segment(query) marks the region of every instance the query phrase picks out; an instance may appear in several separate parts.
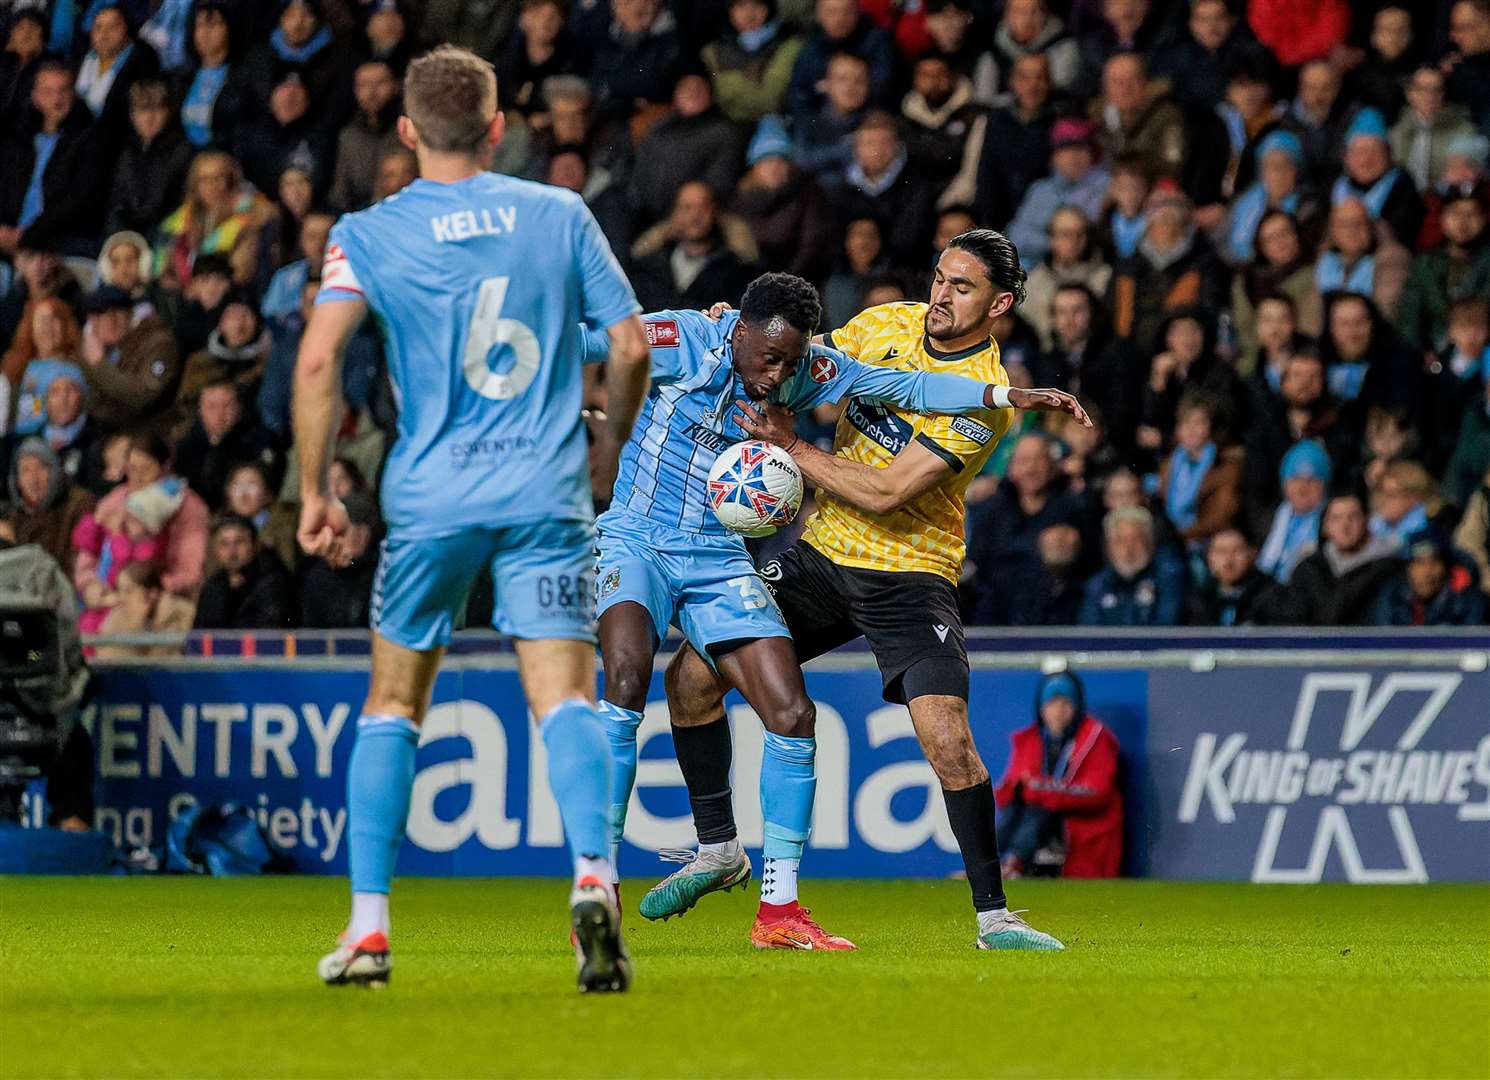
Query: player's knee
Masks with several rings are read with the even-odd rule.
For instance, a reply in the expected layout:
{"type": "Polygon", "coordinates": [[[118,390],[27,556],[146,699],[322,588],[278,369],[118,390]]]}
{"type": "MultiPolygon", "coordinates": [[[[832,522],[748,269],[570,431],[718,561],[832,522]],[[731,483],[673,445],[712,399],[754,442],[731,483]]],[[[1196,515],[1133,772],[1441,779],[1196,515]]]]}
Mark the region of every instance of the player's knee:
{"type": "Polygon", "coordinates": [[[794,738],[812,738],[815,733],[815,707],[810,698],[804,696],[791,700],[771,710],[768,715],[762,717],[764,726],[774,734],[794,738]]]}
{"type": "Polygon", "coordinates": [[[949,733],[947,738],[926,740],[922,746],[927,758],[943,787],[950,790],[960,790],[977,785],[988,778],[988,774],[969,732],[949,733]]]}
{"type": "Polygon", "coordinates": [[[714,721],[723,711],[723,692],[713,671],[698,658],[684,650],[668,667],[664,675],[664,685],[672,721],[675,726],[684,727],[699,726],[714,721]]]}
{"type": "Polygon", "coordinates": [[[622,708],[639,712],[645,708],[650,681],[650,671],[646,665],[627,658],[623,658],[613,665],[607,662],[605,674],[605,699],[622,708]]]}

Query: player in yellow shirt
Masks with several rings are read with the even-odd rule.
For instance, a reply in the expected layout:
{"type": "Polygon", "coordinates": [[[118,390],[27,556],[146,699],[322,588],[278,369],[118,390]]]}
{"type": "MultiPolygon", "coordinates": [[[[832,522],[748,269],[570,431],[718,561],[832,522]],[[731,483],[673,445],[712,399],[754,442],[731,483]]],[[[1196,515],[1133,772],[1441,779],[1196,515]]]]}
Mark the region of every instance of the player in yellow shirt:
{"type": "MultiPolygon", "coordinates": [[[[838,421],[832,455],[797,437],[790,413],[740,402],[745,432],[786,448],[818,492],[818,505],[797,545],[759,568],[791,630],[800,661],[825,653],[861,635],[867,638],[881,670],[885,700],[908,705],[920,743],[942,785],[949,818],[966,866],[978,922],[977,945],[984,949],[1061,949],[1061,944],[1008,910],[1002,886],[991,781],[971,736],[968,719],[969,666],[955,590],[964,555],[964,492],[1010,425],[1012,413],[1005,407],[966,417],[932,416],[851,400],[838,421]]],[[[928,303],[894,303],[869,309],[827,336],[826,342],[864,362],[907,369],[944,371],[1009,387],[992,331],[995,320],[1023,299],[1025,277],[1014,245],[996,231],[979,229],[955,237],[939,257],[928,303]]],[[[713,760],[702,764],[679,755],[695,804],[728,805],[729,735],[722,702],[726,688],[712,669],[685,645],[667,670],[667,694],[674,728],[712,729],[713,760]]],[[[653,890],[641,904],[649,918],[665,913],[658,901],[675,895],[695,902],[707,889],[708,859],[701,857],[653,890]],[[688,889],[673,879],[694,874],[701,879],[688,889]]],[[[1060,391],[1009,389],[1006,402],[1010,407],[1085,414],[1074,398],[1060,391]]],[[[694,730],[688,740],[697,747],[703,732],[694,730]]]]}

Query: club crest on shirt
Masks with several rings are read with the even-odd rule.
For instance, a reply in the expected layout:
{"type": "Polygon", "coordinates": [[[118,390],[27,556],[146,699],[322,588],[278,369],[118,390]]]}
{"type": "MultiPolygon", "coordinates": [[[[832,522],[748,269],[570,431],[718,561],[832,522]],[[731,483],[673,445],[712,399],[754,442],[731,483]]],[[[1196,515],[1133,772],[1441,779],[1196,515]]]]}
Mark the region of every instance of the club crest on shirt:
{"type": "Polygon", "coordinates": [[[618,566],[610,570],[597,584],[597,600],[604,600],[616,592],[619,588],[621,580],[621,570],[618,566]]]}
{"type": "Polygon", "coordinates": [[[815,382],[822,384],[830,383],[838,374],[838,366],[835,360],[830,356],[822,355],[813,358],[809,371],[810,378],[815,382]]]}
{"type": "Polygon", "coordinates": [[[677,348],[680,344],[680,337],[678,325],[675,320],[660,320],[645,323],[645,329],[646,337],[649,347],[658,348],[677,348]]]}

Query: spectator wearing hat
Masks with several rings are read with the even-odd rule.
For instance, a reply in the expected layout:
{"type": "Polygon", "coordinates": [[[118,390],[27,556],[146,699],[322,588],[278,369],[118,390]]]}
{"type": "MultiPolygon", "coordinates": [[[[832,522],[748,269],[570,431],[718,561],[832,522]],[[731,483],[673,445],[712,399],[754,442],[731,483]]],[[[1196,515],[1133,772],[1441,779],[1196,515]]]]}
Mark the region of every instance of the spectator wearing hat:
{"type": "Polygon", "coordinates": [[[1405,563],[1383,589],[1375,604],[1371,623],[1380,626],[1482,626],[1486,624],[1486,597],[1479,587],[1477,573],[1471,562],[1453,550],[1444,534],[1435,526],[1430,525],[1415,532],[1407,538],[1404,551],[1405,563]]]}
{"type": "Polygon", "coordinates": [[[1180,560],[1158,549],[1153,515],[1143,507],[1127,507],[1109,512],[1103,520],[1106,554],[1105,566],[1088,582],[1079,617],[1081,626],[1173,626],[1179,623],[1183,603],[1186,571],[1180,560]]]}
{"type": "Polygon", "coordinates": [[[1077,82],[1080,72],[1080,51],[1076,40],[1068,34],[1062,20],[1051,12],[1044,0],[1007,0],[993,36],[991,51],[1000,89],[1007,88],[1008,76],[1017,60],[1028,55],[1044,55],[1048,62],[1052,85],[1059,91],[1065,91],[1077,82]]]}
{"type": "Polygon", "coordinates": [[[101,496],[109,489],[103,478],[105,433],[87,411],[88,389],[85,377],[76,365],[61,365],[46,388],[44,404],[45,422],[38,433],[57,457],[65,476],[94,495],[101,496]]]}
{"type": "Polygon", "coordinates": [[[1274,584],[1256,565],[1257,552],[1241,530],[1233,527],[1221,530],[1212,537],[1205,554],[1206,574],[1200,585],[1186,596],[1184,623],[1193,626],[1226,627],[1251,625],[1260,599],[1274,584]]]}
{"type": "Polygon", "coordinates": [[[280,0],[276,25],[268,39],[249,51],[244,57],[241,73],[249,118],[269,112],[274,91],[283,83],[286,72],[292,70],[298,74],[308,99],[317,102],[318,122],[334,132],[351,112],[350,88],[342,52],[334,47],[331,28],[323,24],[321,0],[280,0]]]}
{"type": "Polygon", "coordinates": [[[1439,216],[1444,239],[1431,250],[1420,253],[1414,259],[1397,310],[1396,325],[1406,342],[1425,352],[1432,352],[1444,342],[1449,308],[1454,301],[1490,297],[1490,234],[1481,193],[1466,185],[1445,193],[1439,216]]]}
{"type": "Polygon", "coordinates": [[[199,151],[211,148],[225,148],[233,144],[235,126],[249,111],[239,44],[236,40],[230,0],[196,0],[191,11],[186,63],[175,83],[175,98],[180,101],[180,118],[182,129],[191,146],[199,151]]]}
{"type": "Polygon", "coordinates": [[[1323,192],[1339,173],[1344,133],[1352,118],[1351,102],[1342,93],[1342,75],[1335,65],[1325,60],[1313,60],[1303,65],[1299,72],[1297,93],[1288,106],[1282,122],[1285,128],[1297,135],[1303,147],[1306,174],[1311,186],[1323,192]]]}
{"type": "Polygon", "coordinates": [[[967,159],[972,162],[972,196],[966,192],[967,180],[954,180],[952,199],[971,202],[978,221],[999,227],[1009,222],[1028,188],[1048,172],[1050,157],[1049,132],[1056,118],[1053,102],[1048,60],[1038,54],[1018,59],[1008,77],[1009,95],[982,119],[975,120],[967,142],[967,159]]]}
{"type": "Polygon", "coordinates": [[[1419,191],[1426,191],[1441,175],[1447,162],[1447,151],[1457,138],[1474,135],[1473,124],[1464,106],[1445,101],[1445,75],[1435,66],[1423,65],[1413,72],[1406,85],[1407,106],[1390,130],[1390,142],[1393,156],[1410,175],[1419,191]]]}
{"type": "Polygon", "coordinates": [[[624,123],[642,110],[644,121],[661,114],[672,97],[674,88],[685,69],[685,58],[675,15],[658,0],[612,0],[609,24],[592,46],[589,76],[599,116],[624,123]]]}
{"type": "Polygon", "coordinates": [[[114,286],[129,294],[135,301],[134,319],[138,321],[155,310],[154,299],[155,291],[152,287],[153,253],[149,242],[138,232],[124,230],[110,235],[101,246],[96,266],[96,277],[99,284],[114,286]]]}
{"type": "Polygon", "coordinates": [[[890,105],[895,72],[895,56],[889,36],[862,12],[856,0],[815,0],[814,23],[793,66],[786,102],[788,113],[799,122],[820,110],[824,102],[824,84],[830,75],[830,63],[835,56],[849,54],[863,61],[868,82],[866,103],[882,108],[890,105]]]}
{"type": "MultiPolygon", "coordinates": [[[[949,185],[955,175],[963,174],[965,178],[956,197],[970,201],[974,193],[976,157],[968,155],[968,144],[975,127],[986,111],[974,102],[971,80],[955,72],[947,58],[936,54],[926,54],[915,61],[911,87],[901,102],[900,113],[904,126],[909,153],[917,168],[949,185]]],[[[952,203],[944,195],[938,203],[944,207],[952,203]]]]}
{"type": "Polygon", "coordinates": [[[936,225],[935,193],[929,180],[912,167],[898,124],[890,114],[877,112],[868,115],[853,134],[853,157],[840,185],[826,186],[842,221],[871,216],[881,222],[893,266],[906,268],[924,266],[936,225]]]}
{"type": "Polygon", "coordinates": [[[343,544],[344,564],[335,567],[320,558],[307,558],[302,566],[300,582],[301,609],[299,625],[309,629],[349,629],[366,627],[369,622],[371,594],[377,567],[377,545],[380,529],[375,500],[366,492],[353,492],[343,499],[350,525],[343,544]]]}
{"type": "Polygon", "coordinates": [[[577,41],[566,24],[564,3],[560,0],[523,0],[516,28],[508,39],[497,66],[497,76],[504,107],[526,116],[547,112],[547,102],[543,93],[543,84],[549,77],[578,74],[582,61],[577,41]]]}
{"type": "Polygon", "coordinates": [[[239,126],[235,135],[235,156],[241,165],[246,179],[261,191],[271,192],[279,190],[281,174],[291,166],[310,176],[314,198],[324,195],[330,184],[336,145],[324,126],[324,116],[312,113],[310,91],[302,72],[290,67],[276,77],[266,109],[256,120],[239,126]]]}
{"type": "Polygon", "coordinates": [[[228,260],[234,283],[250,285],[256,272],[257,233],[269,216],[270,208],[267,200],[246,182],[235,158],[221,151],[207,151],[197,154],[189,168],[184,202],[160,224],[156,244],[156,275],[164,287],[187,290],[197,269],[200,255],[219,255],[228,260]]]}
{"type": "Polygon", "coordinates": [[[81,357],[90,392],[90,413],[105,427],[133,429],[162,420],[165,405],[171,400],[180,372],[180,360],[172,331],[159,315],[151,315],[132,326],[134,300],[122,290],[105,285],[89,297],[88,316],[82,336],[81,357]]]}
{"type": "Polygon", "coordinates": [[[1118,876],[1122,855],[1123,810],[1118,775],[1120,747],[1114,734],[1086,710],[1084,688],[1075,673],[1062,672],[1042,677],[1036,693],[1036,721],[1013,735],[1010,762],[994,793],[1001,814],[998,826],[1005,878],[1038,872],[1042,866],[1058,867],[1062,877],[1107,878],[1118,876]]]}
{"type": "Polygon", "coordinates": [[[183,198],[193,149],[175,122],[165,84],[154,78],[136,82],[128,89],[128,122],[131,127],[114,168],[105,221],[106,233],[127,231],[150,234],[183,198]]]}
{"type": "Polygon", "coordinates": [[[1356,198],[1346,198],[1335,203],[1330,210],[1324,244],[1315,265],[1314,285],[1321,295],[1339,292],[1348,292],[1367,298],[1380,310],[1396,311],[1411,265],[1411,255],[1404,245],[1398,242],[1384,223],[1373,220],[1363,201],[1356,198]]]}
{"type": "Polygon", "coordinates": [[[1134,255],[1115,266],[1112,300],[1114,331],[1142,353],[1151,353],[1159,341],[1162,323],[1171,312],[1191,306],[1213,309],[1222,302],[1221,268],[1208,242],[1196,231],[1190,201],[1171,180],[1157,184],[1145,204],[1146,227],[1134,255]]]}
{"type": "Polygon", "coordinates": [[[1103,157],[1110,162],[1123,155],[1130,155],[1140,161],[1148,177],[1177,179],[1182,175],[1188,153],[1187,132],[1182,111],[1169,94],[1167,80],[1150,80],[1143,57],[1130,53],[1121,53],[1110,58],[1103,70],[1102,95],[1091,103],[1090,117],[1097,126],[1103,157]]]}
{"type": "Polygon", "coordinates": [[[26,107],[36,73],[46,55],[46,41],[47,27],[44,8],[22,8],[13,11],[9,20],[4,48],[0,52],[0,115],[9,116],[19,115],[26,107]]]}
{"type": "Polygon", "coordinates": [[[46,439],[35,436],[22,440],[11,458],[8,480],[9,505],[4,517],[14,531],[16,544],[36,543],[55,559],[65,572],[71,571],[74,559],[71,537],[78,524],[93,508],[94,500],[92,493],[72,480],[46,439]]]}
{"type": "Polygon", "coordinates": [[[1393,545],[1371,534],[1361,496],[1352,492],[1333,496],[1325,507],[1319,548],[1296,566],[1287,586],[1269,592],[1261,602],[1258,621],[1272,625],[1331,626],[1361,626],[1368,621],[1373,604],[1384,583],[1395,574],[1397,566],[1393,545]]]}
{"type": "Polygon", "coordinates": [[[101,189],[109,174],[100,164],[101,146],[93,130],[92,114],[75,93],[73,73],[61,63],[47,60],[38,67],[31,90],[30,105],[0,137],[0,256],[14,256],[23,230],[33,227],[46,230],[53,252],[85,255],[94,249],[103,207],[101,189]]]}
{"type": "Polygon", "coordinates": [[[141,78],[155,78],[159,70],[159,58],[150,45],[134,39],[125,6],[121,3],[106,3],[92,8],[92,21],[89,31],[90,47],[79,68],[76,89],[79,97],[92,113],[104,152],[111,156],[123,145],[130,132],[131,88],[141,78]]]}
{"type": "Polygon", "coordinates": [[[747,224],[759,247],[761,265],[775,267],[815,282],[827,277],[834,240],[834,217],[819,186],[792,162],[790,139],[779,117],[768,116],[759,123],[746,153],[747,171],[736,188],[729,209],[747,224]]]}
{"type": "Polygon", "coordinates": [[[639,143],[629,191],[636,227],[641,230],[668,216],[680,185],[692,181],[703,181],[718,195],[732,191],[741,174],[744,148],[738,127],[727,119],[714,104],[710,82],[699,74],[688,74],[679,79],[671,95],[672,107],[639,143]]]}
{"type": "Polygon", "coordinates": [[[1303,163],[1302,145],[1294,133],[1276,128],[1256,142],[1257,179],[1241,190],[1231,205],[1225,231],[1224,253],[1229,262],[1238,265],[1249,262],[1256,257],[1255,238],[1263,218],[1269,211],[1277,210],[1292,215],[1297,222],[1313,215],[1315,205],[1301,186],[1303,163]]]}
{"type": "Polygon", "coordinates": [[[72,546],[76,553],[74,583],[86,607],[80,621],[80,629],[85,633],[96,633],[118,601],[118,583],[121,572],[131,564],[158,564],[166,550],[166,524],[179,512],[186,495],[186,488],[179,478],[164,477],[130,492],[122,505],[111,512],[89,513],[80,520],[72,535],[72,546]]]}
{"type": "Polygon", "coordinates": [[[1385,121],[1376,109],[1364,108],[1357,113],[1346,130],[1343,171],[1331,189],[1331,204],[1338,204],[1347,199],[1357,199],[1365,206],[1373,221],[1381,221],[1391,229],[1393,238],[1400,244],[1410,245],[1418,235],[1423,216],[1423,207],[1410,175],[1393,161],[1385,121]]]}
{"type": "Polygon", "coordinates": [[[276,555],[260,547],[258,535],[251,521],[236,514],[225,513],[213,521],[211,537],[214,561],[219,569],[205,581],[199,594],[193,627],[202,630],[275,630],[293,627],[298,613],[292,578],[276,555]]]}
{"type": "Polygon", "coordinates": [[[1082,211],[1088,220],[1095,219],[1102,209],[1109,184],[1109,174],[1096,162],[1095,127],[1087,121],[1071,118],[1056,120],[1051,130],[1051,174],[1032,184],[1005,232],[1017,247],[1026,270],[1040,262],[1049,249],[1048,229],[1055,211],[1062,206],[1072,206],[1082,211]]]}
{"type": "Polygon", "coordinates": [[[52,385],[60,379],[86,398],[83,375],[73,359],[57,356],[35,359],[26,368],[18,388],[12,434],[21,437],[38,434],[48,426],[48,403],[52,385]]]}
{"type": "Polygon", "coordinates": [[[727,6],[728,29],[702,49],[701,56],[713,85],[714,97],[723,113],[735,123],[755,124],[766,116],[783,112],[795,62],[804,47],[802,38],[789,32],[779,14],[776,0],[730,0],[727,6]]]}
{"type": "Polygon", "coordinates": [[[1451,100],[1461,103],[1467,107],[1476,126],[1482,132],[1490,131],[1490,5],[1483,0],[1457,0],[1449,11],[1449,35],[1455,49],[1441,62],[1448,70],[1447,94],[1451,100]]]}
{"type": "Polygon", "coordinates": [[[335,167],[328,198],[331,206],[342,211],[359,211],[372,203],[378,162],[386,151],[399,145],[395,126],[400,110],[398,81],[386,60],[366,60],[355,69],[353,87],[357,109],[353,117],[338,133],[335,155],[335,167]]]}
{"type": "Polygon", "coordinates": [[[1284,457],[1279,473],[1283,499],[1275,511],[1258,559],[1258,569],[1286,586],[1296,565],[1316,550],[1326,502],[1326,496],[1332,477],[1332,466],[1323,444],[1313,439],[1297,442],[1284,457]]]}

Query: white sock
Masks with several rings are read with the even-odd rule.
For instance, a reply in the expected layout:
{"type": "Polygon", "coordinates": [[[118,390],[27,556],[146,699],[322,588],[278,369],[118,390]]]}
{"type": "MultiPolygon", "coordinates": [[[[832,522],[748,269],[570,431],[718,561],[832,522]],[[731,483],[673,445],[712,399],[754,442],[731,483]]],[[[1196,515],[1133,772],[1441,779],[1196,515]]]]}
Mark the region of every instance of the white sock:
{"type": "Polygon", "coordinates": [[[701,858],[707,856],[716,856],[722,858],[729,858],[737,856],[740,846],[738,837],[724,842],[699,845],[699,854],[701,858]]]}
{"type": "Polygon", "coordinates": [[[1007,905],[998,909],[987,911],[977,911],[978,928],[980,935],[991,932],[996,929],[1008,912],[1007,905]]]}
{"type": "Polygon", "coordinates": [[[385,893],[354,892],[352,896],[352,913],[347,935],[350,942],[355,943],[369,934],[380,931],[386,935],[390,932],[389,896],[385,893]]]}
{"type": "Polygon", "coordinates": [[[792,858],[766,858],[764,862],[761,887],[761,902],[776,905],[785,905],[796,901],[798,896],[798,872],[800,860],[792,858]]]}
{"type": "Polygon", "coordinates": [[[574,879],[576,883],[588,876],[593,876],[604,882],[614,884],[616,880],[610,859],[605,857],[595,857],[581,856],[575,859],[574,879]]]}

